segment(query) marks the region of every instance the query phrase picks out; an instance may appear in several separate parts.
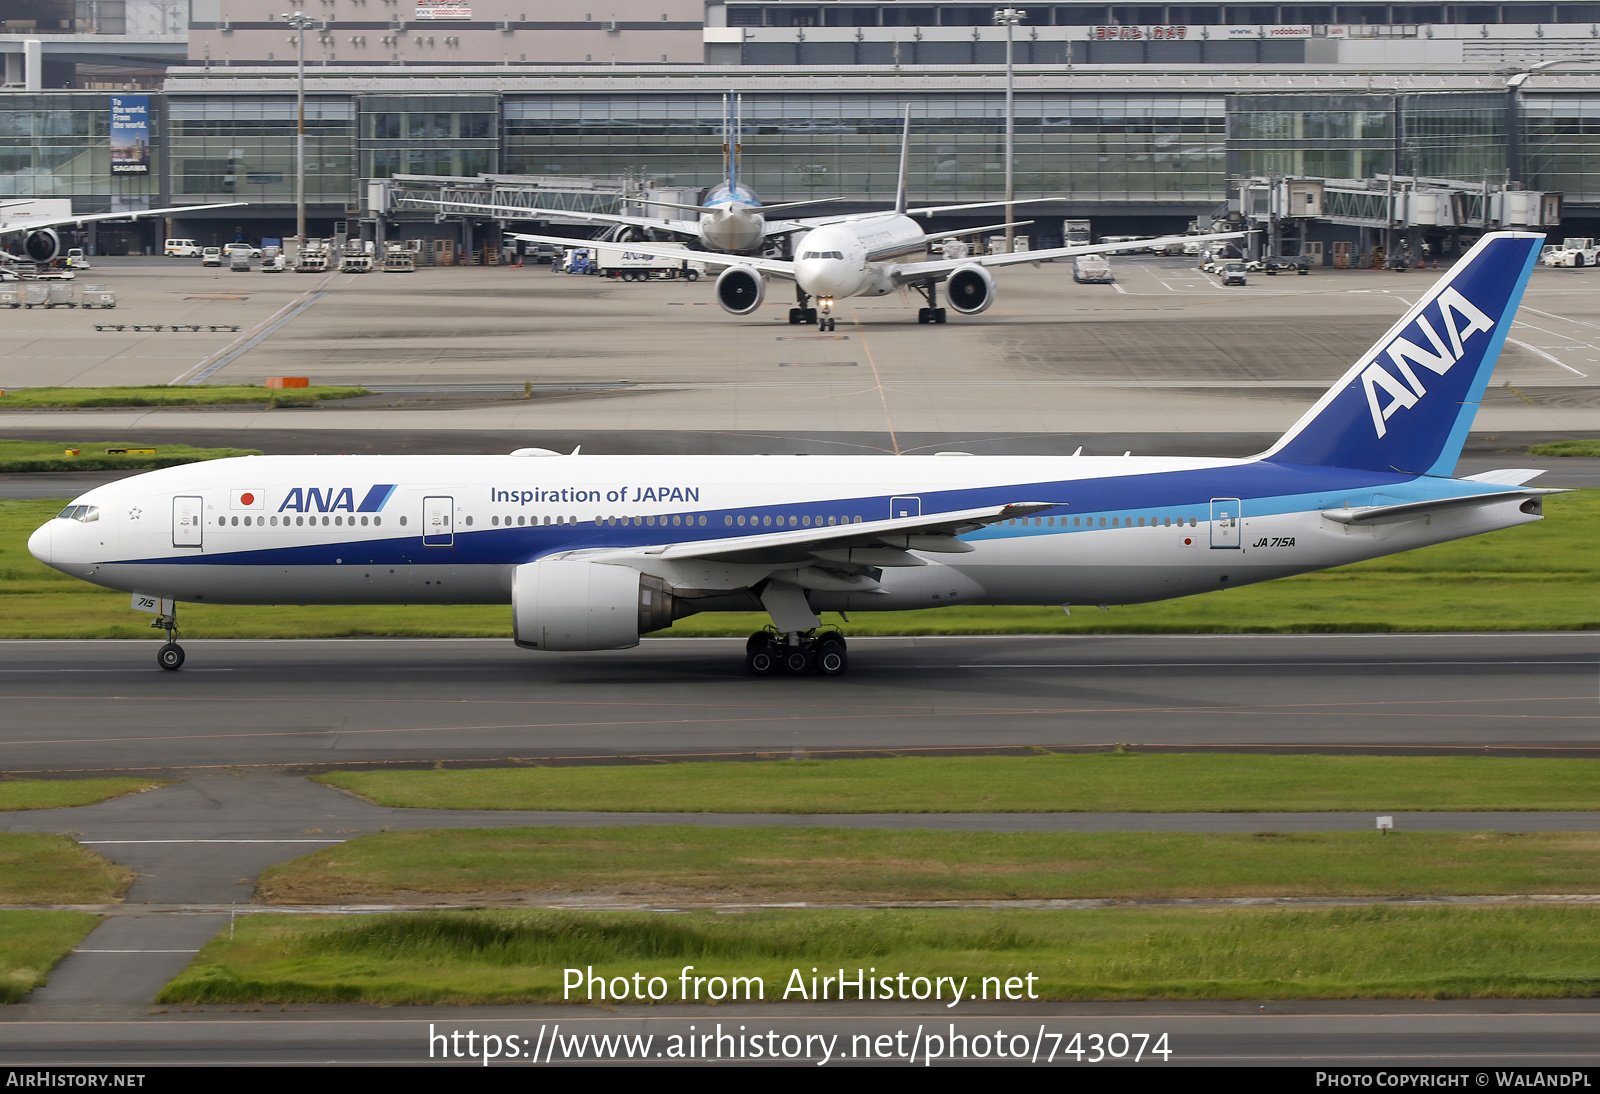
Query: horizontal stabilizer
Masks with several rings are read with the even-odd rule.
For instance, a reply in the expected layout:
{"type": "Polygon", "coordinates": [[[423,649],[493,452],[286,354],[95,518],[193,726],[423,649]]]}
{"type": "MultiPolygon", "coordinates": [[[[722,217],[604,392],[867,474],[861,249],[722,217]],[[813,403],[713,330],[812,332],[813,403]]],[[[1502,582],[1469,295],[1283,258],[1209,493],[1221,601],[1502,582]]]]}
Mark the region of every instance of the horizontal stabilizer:
{"type": "Polygon", "coordinates": [[[1357,509],[1323,510],[1322,516],[1336,523],[1352,526],[1374,524],[1384,524],[1424,518],[1434,513],[1498,504],[1515,499],[1529,500],[1564,491],[1553,489],[1534,489],[1478,494],[1357,509]]]}

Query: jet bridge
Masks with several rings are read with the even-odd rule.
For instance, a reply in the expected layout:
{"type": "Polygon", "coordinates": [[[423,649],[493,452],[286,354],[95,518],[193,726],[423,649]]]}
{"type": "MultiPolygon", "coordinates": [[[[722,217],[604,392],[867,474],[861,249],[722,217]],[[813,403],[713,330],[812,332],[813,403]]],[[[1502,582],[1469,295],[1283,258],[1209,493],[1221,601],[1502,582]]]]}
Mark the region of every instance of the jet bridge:
{"type": "MultiPolygon", "coordinates": [[[[498,220],[503,226],[504,219],[478,213],[452,212],[434,202],[452,202],[559,211],[611,213],[633,212],[649,206],[650,198],[679,202],[696,198],[697,191],[688,192],[687,200],[679,190],[662,191],[641,180],[628,178],[483,174],[473,177],[400,175],[384,179],[364,179],[363,236],[372,240],[379,254],[390,236],[398,232],[406,237],[452,238],[463,255],[474,250],[475,227],[498,220]]],[[[592,228],[592,222],[530,213],[529,219],[592,228]]]]}
{"type": "Polygon", "coordinates": [[[1383,234],[1381,243],[1373,242],[1392,258],[1402,237],[1412,255],[1420,255],[1422,237],[1466,231],[1473,233],[1554,226],[1561,222],[1562,193],[1524,190],[1520,184],[1381,174],[1367,180],[1293,176],[1254,177],[1232,180],[1228,204],[1230,217],[1258,230],[1251,238],[1252,257],[1283,253],[1297,245],[1304,255],[1315,224],[1341,225],[1383,234]]]}

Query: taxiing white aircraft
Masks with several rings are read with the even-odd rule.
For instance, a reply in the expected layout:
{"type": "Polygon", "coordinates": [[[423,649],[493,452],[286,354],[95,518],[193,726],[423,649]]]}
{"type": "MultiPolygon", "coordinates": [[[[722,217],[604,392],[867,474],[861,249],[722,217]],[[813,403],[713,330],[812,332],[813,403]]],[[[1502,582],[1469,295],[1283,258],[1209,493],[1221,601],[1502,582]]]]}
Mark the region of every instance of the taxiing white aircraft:
{"type": "MultiPolygon", "coordinates": [[[[791,222],[787,231],[796,232],[793,258],[696,256],[708,269],[720,269],[714,292],[724,311],[741,316],[751,314],[763,304],[768,276],[795,282],[798,304],[788,312],[789,324],[817,324],[820,331],[836,330],[835,302],[852,297],[888,295],[906,286],[919,292],[926,304],[918,310],[918,323],[944,324],[947,311],[938,304],[938,285],[946,282],[949,305],[963,315],[985,312],[995,300],[996,286],[989,268],[1156,246],[1238,238],[1243,232],[1168,237],[951,259],[898,262],[892,260],[925,250],[930,242],[1019,226],[1019,221],[929,234],[911,217],[951,211],[1006,205],[1005,200],[909,209],[907,199],[910,123],[909,109],[903,135],[896,201],[893,209],[791,222]]],[[[681,248],[636,242],[628,245],[629,251],[676,261],[683,259],[681,248]]],[[[559,237],[514,233],[513,239],[571,247],[576,241],[559,237]]]]}
{"type": "Polygon", "coordinates": [[[61,217],[32,217],[23,212],[12,212],[14,207],[32,205],[35,199],[0,204],[0,262],[24,262],[49,263],[60,254],[60,240],[55,228],[69,225],[76,226],[95,221],[125,220],[156,216],[166,216],[247,205],[246,201],[123,212],[77,215],[61,217]],[[13,241],[20,244],[21,253],[11,252],[13,241]]]}
{"type": "Polygon", "coordinates": [[[185,660],[175,635],[177,603],[509,603],[517,645],[540,651],[616,650],[695,612],[766,609],[774,624],[747,644],[747,667],[756,674],[846,671],[845,638],[820,624],[819,613],[1010,604],[1116,605],[1166,599],[1328,568],[1541,519],[1542,490],[1525,486],[1538,471],[1511,469],[1460,479],[1450,477],[1544,240],[1531,232],[1487,234],[1270,449],[1251,458],[926,456],[593,456],[524,449],[506,456],[273,456],[227,459],[154,471],[94,488],[32,534],[30,553],[61,572],[128,593],[169,635],[157,658],[169,670],[185,660]]]}

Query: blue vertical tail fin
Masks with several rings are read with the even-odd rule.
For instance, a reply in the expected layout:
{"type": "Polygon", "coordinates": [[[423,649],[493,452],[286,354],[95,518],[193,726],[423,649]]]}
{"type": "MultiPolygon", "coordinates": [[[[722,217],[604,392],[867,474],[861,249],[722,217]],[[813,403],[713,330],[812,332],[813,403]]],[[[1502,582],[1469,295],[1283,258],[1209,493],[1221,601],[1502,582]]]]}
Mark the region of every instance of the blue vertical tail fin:
{"type": "Polygon", "coordinates": [[[1539,254],[1545,236],[1536,233],[1504,232],[1486,235],[1398,321],[1261,459],[1361,469],[1447,476],[1452,473],[1539,254]]]}

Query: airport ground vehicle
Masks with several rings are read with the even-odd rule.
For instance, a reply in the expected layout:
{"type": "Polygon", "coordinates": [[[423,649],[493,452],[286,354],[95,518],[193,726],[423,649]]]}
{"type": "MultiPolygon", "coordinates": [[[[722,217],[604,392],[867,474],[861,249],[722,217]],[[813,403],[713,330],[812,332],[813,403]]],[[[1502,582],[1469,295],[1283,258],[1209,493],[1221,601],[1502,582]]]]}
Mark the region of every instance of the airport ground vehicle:
{"type": "Polygon", "coordinates": [[[1541,519],[1543,490],[1525,485],[1540,472],[1509,468],[1453,479],[1463,443],[1535,264],[1541,235],[1494,232],[1445,274],[1269,449],[1248,458],[1029,456],[598,456],[528,448],[503,456],[270,456],[218,460],[155,471],[94,487],[32,533],[28,549],[39,561],[79,578],[124,591],[169,634],[157,661],[172,670],[185,660],[175,641],[177,603],[510,603],[516,643],[539,652],[623,649],[680,617],[699,612],[765,610],[774,624],[747,642],[746,665],[755,674],[846,671],[847,647],[817,613],[996,604],[1124,604],[1166,599],[1314,571],[1541,519]]]}
{"type": "Polygon", "coordinates": [[[200,256],[202,266],[220,267],[223,263],[223,255],[220,247],[207,247],[202,249],[200,256]]]}
{"type": "Polygon", "coordinates": [[[88,269],[92,268],[90,263],[82,248],[70,248],[67,253],[65,261],[67,268],[78,270],[88,269]]]}
{"type": "Polygon", "coordinates": [[[251,244],[242,242],[234,242],[223,245],[224,252],[231,258],[235,253],[243,252],[249,259],[259,259],[262,255],[262,249],[251,244]]]}
{"type": "Polygon", "coordinates": [[[1237,285],[1242,286],[1247,284],[1247,270],[1246,263],[1239,261],[1229,261],[1224,263],[1220,275],[1223,286],[1237,285]]]}
{"type": "Polygon", "coordinates": [[[330,261],[330,246],[328,240],[316,239],[307,239],[301,248],[294,268],[295,272],[318,273],[327,271],[330,261]]]}
{"type": "Polygon", "coordinates": [[[1107,259],[1100,255],[1083,255],[1074,260],[1073,280],[1079,283],[1110,283],[1114,281],[1111,265],[1107,259]]]}
{"type": "Polygon", "coordinates": [[[263,248],[261,264],[261,272],[283,272],[287,265],[285,256],[280,246],[273,245],[263,248]]]}
{"type": "Polygon", "coordinates": [[[165,240],[163,255],[171,257],[199,257],[201,253],[201,247],[195,240],[170,238],[165,240]]]}
{"type": "Polygon", "coordinates": [[[1561,244],[1547,246],[1541,260],[1546,266],[1578,268],[1600,264],[1600,247],[1593,238],[1581,237],[1570,237],[1563,240],[1561,244]]]}
{"type": "Polygon", "coordinates": [[[236,247],[225,250],[230,270],[237,272],[248,272],[251,268],[251,254],[250,249],[243,247],[236,247]]]}

